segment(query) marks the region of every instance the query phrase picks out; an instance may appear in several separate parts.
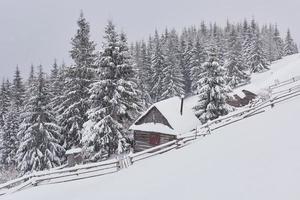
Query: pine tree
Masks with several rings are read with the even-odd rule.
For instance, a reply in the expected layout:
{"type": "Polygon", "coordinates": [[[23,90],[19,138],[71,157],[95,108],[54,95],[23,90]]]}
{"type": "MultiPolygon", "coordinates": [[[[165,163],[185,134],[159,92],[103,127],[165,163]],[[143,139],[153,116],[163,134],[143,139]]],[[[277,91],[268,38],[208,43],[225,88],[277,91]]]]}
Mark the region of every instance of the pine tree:
{"type": "Polygon", "coordinates": [[[139,60],[140,58],[139,66],[137,72],[137,78],[139,89],[141,92],[141,97],[144,101],[144,107],[148,107],[149,106],[153,103],[150,95],[151,89],[151,84],[150,86],[151,80],[152,71],[151,66],[151,57],[149,53],[147,51],[147,47],[145,43],[146,42],[142,42],[140,47],[140,51],[139,60]]]}
{"type": "Polygon", "coordinates": [[[206,52],[199,38],[197,38],[195,43],[194,44],[191,54],[192,54],[192,56],[190,60],[191,76],[190,74],[192,81],[192,90],[194,93],[198,91],[201,86],[201,85],[197,84],[199,83],[198,81],[204,71],[202,67],[203,64],[206,60],[206,56],[207,58],[206,52]]]}
{"type": "Polygon", "coordinates": [[[3,80],[1,88],[0,103],[0,132],[1,136],[0,145],[0,167],[6,167],[7,165],[7,147],[6,141],[10,138],[8,138],[6,133],[5,132],[5,127],[7,116],[9,112],[11,97],[11,92],[10,94],[11,89],[11,85],[10,85],[9,81],[5,81],[3,80]]]}
{"type": "Polygon", "coordinates": [[[229,109],[226,103],[227,95],[229,90],[226,86],[226,83],[224,79],[224,71],[222,67],[216,61],[216,55],[212,52],[208,61],[204,63],[203,68],[206,70],[202,73],[200,78],[198,82],[202,87],[198,90],[199,95],[199,99],[198,103],[194,108],[196,112],[196,116],[200,119],[202,123],[206,123],[208,120],[212,120],[224,115],[228,114],[229,109]]]}
{"type": "Polygon", "coordinates": [[[164,76],[162,82],[161,88],[162,92],[160,99],[161,100],[175,96],[180,96],[185,94],[184,87],[184,78],[181,69],[179,65],[178,53],[178,49],[176,45],[177,42],[175,33],[171,32],[169,37],[166,42],[166,48],[164,65],[163,72],[164,76]]]}
{"type": "Polygon", "coordinates": [[[248,34],[247,32],[246,38],[243,45],[243,50],[245,58],[245,61],[248,66],[249,70],[254,73],[261,72],[267,70],[269,64],[266,58],[265,52],[263,50],[263,46],[259,31],[258,25],[256,24],[255,20],[252,20],[251,23],[250,27],[248,27],[248,34]]]}
{"type": "Polygon", "coordinates": [[[19,140],[17,137],[20,121],[20,113],[14,101],[9,108],[7,113],[4,118],[4,124],[2,128],[3,133],[2,138],[2,145],[1,162],[4,166],[6,168],[10,167],[14,167],[16,163],[15,162],[15,157],[19,144],[19,140]]]}
{"type": "Polygon", "coordinates": [[[151,59],[151,69],[153,70],[153,74],[151,80],[151,96],[154,102],[156,102],[161,99],[162,93],[161,87],[163,80],[164,77],[163,70],[165,67],[165,56],[162,50],[162,48],[161,43],[157,32],[156,30],[153,44],[154,42],[153,53],[151,59]]]}
{"type": "Polygon", "coordinates": [[[2,84],[1,88],[0,103],[0,127],[3,127],[4,123],[4,119],[6,114],[7,114],[10,103],[11,96],[10,95],[10,83],[8,82],[3,81],[2,84]]]}
{"type": "Polygon", "coordinates": [[[20,111],[23,105],[24,100],[25,96],[25,88],[23,84],[19,69],[17,66],[13,82],[12,89],[12,100],[14,103],[16,107],[17,111],[20,111]]]}
{"type": "Polygon", "coordinates": [[[133,119],[137,116],[139,108],[139,104],[137,87],[134,78],[135,77],[131,61],[129,54],[125,34],[118,35],[116,31],[115,27],[110,20],[105,29],[105,40],[103,52],[101,54],[99,62],[96,70],[97,74],[96,81],[91,85],[90,96],[91,107],[87,113],[89,120],[84,124],[83,137],[82,141],[85,148],[89,150],[92,154],[92,160],[98,160],[106,158],[115,153],[120,153],[125,150],[128,146],[126,139],[127,138],[126,129],[133,119]]]}
{"type": "Polygon", "coordinates": [[[242,48],[242,46],[239,41],[235,29],[232,29],[230,35],[229,34],[228,45],[229,49],[227,53],[226,58],[225,64],[226,74],[225,76],[227,80],[226,80],[229,85],[229,86],[233,88],[238,86],[239,84],[248,82],[250,79],[249,75],[246,71],[248,67],[244,64],[241,52],[242,48]]]}
{"type": "Polygon", "coordinates": [[[283,51],[284,45],[282,38],[281,39],[279,31],[276,24],[274,32],[274,37],[273,37],[275,44],[276,51],[275,52],[275,59],[277,60],[282,58],[284,54],[284,49],[283,51]]]}
{"type": "Polygon", "coordinates": [[[255,34],[254,34],[252,38],[252,42],[250,48],[250,52],[248,56],[248,64],[250,67],[251,72],[255,72],[254,73],[258,72],[262,72],[269,69],[268,66],[269,64],[263,51],[262,47],[262,43],[259,37],[259,34],[257,33],[255,34]]]}
{"type": "Polygon", "coordinates": [[[190,64],[192,56],[193,44],[192,40],[190,40],[186,41],[183,37],[181,40],[181,45],[180,60],[180,64],[182,73],[184,78],[184,82],[185,88],[184,87],[185,93],[186,94],[190,94],[191,92],[192,83],[191,72],[191,66],[190,64]]]}
{"type": "Polygon", "coordinates": [[[10,90],[11,96],[7,114],[6,114],[4,118],[3,133],[2,141],[4,150],[2,154],[2,161],[6,167],[11,166],[15,166],[15,156],[19,143],[19,139],[18,141],[17,134],[19,129],[19,125],[21,122],[20,114],[22,110],[24,98],[24,88],[18,67],[17,67],[14,78],[13,83],[10,90]]]}
{"type": "Polygon", "coordinates": [[[40,67],[39,73],[36,81],[29,86],[27,92],[30,91],[30,98],[25,100],[25,107],[23,115],[23,121],[21,124],[20,130],[17,137],[20,138],[20,145],[18,149],[16,157],[19,170],[23,173],[48,169],[58,166],[62,163],[60,160],[65,149],[59,145],[61,137],[60,132],[60,128],[57,124],[55,117],[49,105],[50,102],[49,89],[47,85],[42,71],[42,67],[40,67]]]}
{"type": "Polygon", "coordinates": [[[293,40],[291,36],[290,30],[288,28],[287,34],[285,39],[284,48],[284,56],[292,55],[293,54],[298,52],[297,49],[297,47],[293,40]]]}
{"type": "Polygon", "coordinates": [[[92,81],[93,75],[92,71],[95,66],[95,44],[90,39],[90,29],[88,23],[81,12],[80,18],[77,22],[79,28],[75,36],[72,40],[72,50],[70,51],[71,57],[75,64],[70,66],[66,69],[64,86],[65,86],[64,94],[62,96],[61,102],[62,102],[58,112],[61,113],[59,119],[59,123],[62,128],[63,134],[65,138],[65,146],[68,150],[73,147],[77,147],[80,145],[81,137],[81,131],[83,124],[87,121],[87,117],[86,113],[89,108],[88,97],[89,99],[89,87],[92,81]]]}
{"type": "Polygon", "coordinates": [[[49,80],[50,90],[51,95],[52,97],[59,96],[60,96],[61,92],[62,89],[61,84],[59,81],[59,68],[57,63],[56,60],[55,60],[53,64],[49,80]]]}
{"type": "Polygon", "coordinates": [[[59,67],[56,61],[56,59],[53,64],[49,80],[49,90],[51,98],[51,106],[53,109],[57,114],[57,115],[62,114],[58,112],[63,100],[63,96],[65,76],[65,72],[66,68],[64,64],[61,64],[63,65],[59,67]]]}

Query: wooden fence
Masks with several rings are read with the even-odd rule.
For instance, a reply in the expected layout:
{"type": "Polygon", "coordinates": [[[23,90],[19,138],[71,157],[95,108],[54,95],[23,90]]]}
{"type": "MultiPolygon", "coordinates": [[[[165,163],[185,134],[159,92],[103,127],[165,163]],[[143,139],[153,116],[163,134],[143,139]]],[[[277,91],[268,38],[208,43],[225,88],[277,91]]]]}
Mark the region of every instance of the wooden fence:
{"type": "Polygon", "coordinates": [[[208,136],[212,131],[223,127],[263,112],[281,102],[295,97],[300,96],[300,84],[283,90],[275,91],[281,87],[294,83],[300,80],[300,76],[298,76],[283,82],[275,84],[269,87],[273,90],[271,99],[263,101],[251,106],[248,106],[230,114],[211,121],[194,129],[193,131],[179,135],[177,139],[155,147],[136,153],[127,155],[98,163],[92,163],[66,168],[64,166],[46,171],[36,172],[5,183],[0,185],[0,195],[9,194],[31,187],[40,185],[60,183],[65,182],[101,176],[117,172],[122,169],[128,167],[132,164],[157,155],[162,154],[171,150],[183,147],[187,145],[192,141],[200,137],[208,136]]]}

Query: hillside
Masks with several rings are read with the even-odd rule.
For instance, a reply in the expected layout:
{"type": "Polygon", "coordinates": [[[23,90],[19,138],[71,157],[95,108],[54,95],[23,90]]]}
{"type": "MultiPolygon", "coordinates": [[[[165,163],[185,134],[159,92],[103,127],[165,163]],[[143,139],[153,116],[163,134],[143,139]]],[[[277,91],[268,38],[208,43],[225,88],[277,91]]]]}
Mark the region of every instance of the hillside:
{"type": "MultiPolygon", "coordinates": [[[[300,151],[298,125],[300,109],[300,96],[293,99],[282,102],[266,112],[230,125],[214,131],[212,135],[199,139],[189,146],[160,155],[135,164],[128,168],[117,173],[100,177],[60,184],[48,185],[30,188],[1,198],[8,200],[41,199],[45,200],[62,199],[80,200],[85,199],[103,199],[108,200],[131,199],[203,199],[207,200],[216,199],[234,199],[238,200],[245,199],[284,199],[295,200],[300,198],[300,159],[298,159],[300,151]]],[[[253,76],[252,83],[236,90],[238,93],[243,87],[257,93],[271,84],[277,79],[281,81],[300,75],[300,55],[298,54],[283,59],[273,64],[270,71],[253,76]]],[[[196,98],[190,98],[191,103],[196,98]]]]}

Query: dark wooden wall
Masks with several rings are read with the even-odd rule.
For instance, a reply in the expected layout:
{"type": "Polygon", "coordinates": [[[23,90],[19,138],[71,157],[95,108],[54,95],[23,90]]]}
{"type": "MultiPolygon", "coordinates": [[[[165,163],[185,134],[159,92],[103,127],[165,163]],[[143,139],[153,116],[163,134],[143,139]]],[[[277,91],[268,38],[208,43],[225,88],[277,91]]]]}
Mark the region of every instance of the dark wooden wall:
{"type": "Polygon", "coordinates": [[[171,128],[172,128],[168,121],[167,120],[156,107],[153,107],[152,109],[147,112],[149,113],[147,113],[134,124],[137,125],[138,125],[146,123],[152,123],[150,122],[156,123],[160,123],[166,125],[171,128]]]}
{"type": "Polygon", "coordinates": [[[135,130],[134,133],[134,141],[135,139],[134,152],[144,151],[142,150],[148,149],[155,146],[166,143],[175,139],[177,138],[173,135],[169,135],[167,134],[150,132],[140,131],[135,130]],[[156,135],[160,137],[160,139],[159,144],[156,145],[150,144],[150,139],[151,135],[156,135]]]}
{"type": "Polygon", "coordinates": [[[245,97],[243,98],[239,97],[236,93],[233,97],[235,98],[230,98],[226,100],[226,104],[227,103],[232,106],[237,107],[241,107],[249,104],[250,102],[251,101],[257,97],[257,95],[251,92],[246,90],[242,90],[242,91],[245,95],[245,97]]]}

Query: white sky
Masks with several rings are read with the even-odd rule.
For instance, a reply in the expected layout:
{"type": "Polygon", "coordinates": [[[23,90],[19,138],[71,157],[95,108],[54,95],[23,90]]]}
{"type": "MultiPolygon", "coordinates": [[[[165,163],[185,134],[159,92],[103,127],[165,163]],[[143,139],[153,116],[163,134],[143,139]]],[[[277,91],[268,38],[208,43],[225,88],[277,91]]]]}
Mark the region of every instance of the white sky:
{"type": "Polygon", "coordinates": [[[100,45],[104,28],[108,19],[112,19],[116,25],[127,33],[130,40],[147,38],[150,33],[152,34],[155,28],[162,30],[167,26],[180,29],[185,26],[200,24],[201,20],[216,22],[224,24],[227,18],[232,22],[243,20],[245,17],[249,19],[253,16],[258,20],[260,24],[272,22],[273,23],[277,22],[280,29],[285,32],[288,27],[291,27],[292,35],[298,44],[300,40],[300,29],[299,25],[300,13],[300,0],[294,0],[211,0],[146,0],[52,0],[0,0],[0,22],[1,26],[0,35],[0,78],[12,76],[17,64],[26,78],[31,64],[37,65],[41,64],[46,68],[50,67],[55,57],[60,62],[64,60],[67,64],[71,62],[68,51],[70,50],[70,39],[75,34],[76,28],[76,24],[81,8],[90,23],[92,38],[100,45]]]}

